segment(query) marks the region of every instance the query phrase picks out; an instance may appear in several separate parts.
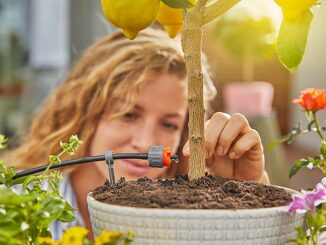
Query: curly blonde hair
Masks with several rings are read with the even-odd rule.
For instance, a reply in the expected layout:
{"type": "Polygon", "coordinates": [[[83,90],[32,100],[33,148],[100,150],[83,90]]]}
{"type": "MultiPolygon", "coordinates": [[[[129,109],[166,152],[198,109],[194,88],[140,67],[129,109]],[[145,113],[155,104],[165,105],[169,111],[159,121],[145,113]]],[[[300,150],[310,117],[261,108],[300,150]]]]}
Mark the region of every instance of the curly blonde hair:
{"type": "MultiPolygon", "coordinates": [[[[84,142],[74,157],[86,156],[100,119],[104,114],[108,113],[112,119],[121,116],[134,106],[138,91],[140,86],[148,81],[150,77],[162,74],[172,74],[182,78],[186,78],[186,68],[179,41],[167,38],[165,33],[159,30],[142,31],[137,38],[131,41],[125,38],[121,32],[116,32],[101,39],[88,48],[76,64],[64,82],[48,99],[33,121],[30,129],[21,146],[9,153],[7,162],[11,165],[23,169],[45,164],[49,155],[57,154],[61,151],[59,145],[59,141],[67,141],[71,135],[77,135],[84,142]],[[124,104],[119,112],[113,113],[108,110],[114,106],[118,98],[124,98],[124,104]]],[[[184,133],[186,133],[186,122],[184,133]]],[[[187,136],[183,136],[184,141],[187,136]]]]}

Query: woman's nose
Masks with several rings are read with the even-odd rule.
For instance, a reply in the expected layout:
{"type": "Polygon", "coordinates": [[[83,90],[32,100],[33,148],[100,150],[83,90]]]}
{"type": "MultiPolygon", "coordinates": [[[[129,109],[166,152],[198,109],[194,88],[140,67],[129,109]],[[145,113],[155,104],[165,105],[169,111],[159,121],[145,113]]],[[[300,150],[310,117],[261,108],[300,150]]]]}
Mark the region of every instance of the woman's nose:
{"type": "Polygon", "coordinates": [[[155,127],[151,125],[145,125],[135,130],[134,135],[132,140],[132,144],[134,148],[135,149],[139,152],[146,153],[148,150],[150,146],[158,145],[157,132],[155,132],[155,127]]]}

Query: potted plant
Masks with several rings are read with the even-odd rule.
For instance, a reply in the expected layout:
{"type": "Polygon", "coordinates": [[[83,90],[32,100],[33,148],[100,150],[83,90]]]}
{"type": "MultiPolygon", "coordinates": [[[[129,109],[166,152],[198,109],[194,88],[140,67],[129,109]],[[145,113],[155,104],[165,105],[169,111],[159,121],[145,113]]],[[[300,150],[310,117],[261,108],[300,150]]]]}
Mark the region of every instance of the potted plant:
{"type": "MultiPolygon", "coordinates": [[[[241,188],[246,189],[245,193],[253,193],[256,189],[252,186],[257,185],[269,194],[276,193],[282,190],[274,187],[245,182],[230,180],[224,180],[217,177],[205,176],[205,168],[204,164],[205,154],[203,146],[204,134],[204,124],[203,95],[198,91],[202,91],[203,77],[200,64],[200,56],[202,32],[201,27],[222,14],[240,1],[236,0],[224,0],[214,1],[198,0],[194,7],[189,1],[162,0],[161,3],[173,9],[183,9],[184,16],[181,40],[187,66],[189,85],[188,89],[189,103],[189,118],[190,162],[189,177],[180,177],[173,180],[164,180],[152,181],[146,178],[135,181],[127,182],[122,179],[113,187],[108,183],[96,189],[88,195],[88,203],[93,228],[95,235],[103,228],[122,230],[134,230],[137,235],[137,241],[142,244],[183,244],[204,242],[218,244],[263,244],[284,244],[293,234],[292,227],[302,222],[302,216],[290,215],[284,211],[284,202],[278,207],[248,210],[246,206],[243,210],[237,209],[236,204],[230,204],[230,198],[223,200],[218,198],[210,203],[215,203],[215,208],[220,203],[229,203],[229,208],[234,210],[206,210],[213,196],[207,197],[213,189],[220,189],[223,194],[227,189],[237,198],[241,188]],[[186,199],[189,205],[185,210],[175,199],[186,199]],[[192,194],[187,193],[184,198],[180,197],[185,190],[193,190],[192,194]],[[154,190],[160,194],[154,195],[150,190],[154,190]],[[274,188],[269,190],[263,188],[274,188]],[[198,202],[205,199],[203,203],[198,202]],[[195,186],[199,187],[196,191],[195,186]]],[[[278,52],[281,62],[292,71],[297,67],[301,60],[312,15],[310,9],[316,2],[303,3],[298,5],[281,0],[276,2],[281,6],[285,17],[282,24],[278,41],[278,52]],[[298,39],[294,38],[299,32],[302,38],[298,39]],[[291,38],[286,37],[290,34],[291,38]]],[[[119,21],[116,14],[122,14],[124,9],[134,9],[129,7],[136,3],[127,0],[116,6],[112,0],[102,0],[103,9],[106,16],[113,24],[121,28],[127,37],[131,39],[136,38],[137,32],[147,27],[155,20],[158,9],[150,9],[151,18],[141,23],[119,21]]],[[[141,1],[139,6],[145,11],[149,9],[145,1],[141,1]]],[[[132,20],[133,11],[128,11],[132,20]]],[[[247,200],[254,197],[244,195],[247,200]]],[[[173,25],[173,17],[168,24],[173,25]]],[[[290,190],[281,193],[290,194],[290,190]]],[[[286,199],[283,195],[280,199],[286,199]]]]}
{"type": "MultiPolygon", "coordinates": [[[[177,213],[173,209],[169,210],[142,208],[132,208],[110,205],[94,200],[97,190],[93,194],[89,195],[89,204],[94,230],[97,234],[99,232],[97,224],[102,225],[103,213],[112,208],[120,215],[125,209],[124,216],[109,216],[105,223],[113,222],[118,225],[122,224],[119,229],[131,230],[141,225],[140,234],[144,234],[143,238],[139,237],[139,241],[143,243],[154,243],[152,236],[154,235],[155,243],[182,243],[204,241],[204,234],[198,231],[207,224],[214,225],[213,231],[206,234],[209,244],[224,239],[224,243],[235,244],[244,241],[248,244],[261,243],[266,240],[266,236],[271,236],[270,243],[284,243],[291,234],[284,228],[300,223],[301,217],[281,212],[282,208],[269,208],[259,210],[253,214],[247,210],[227,210],[219,216],[203,210],[189,210],[184,213],[177,213]],[[258,227],[249,217],[256,216],[260,221],[267,216],[267,220],[259,223],[259,227],[263,229],[259,237],[252,231],[258,227]],[[239,237],[234,232],[230,233],[224,232],[216,233],[217,227],[229,231],[243,227],[245,231],[239,237]],[[163,219],[153,223],[148,219],[142,219],[153,215],[152,211],[159,213],[163,212],[164,216],[159,216],[163,219]],[[197,212],[195,217],[204,221],[197,223],[192,216],[184,222],[183,218],[197,212]],[[175,219],[168,221],[170,216],[175,216],[184,223],[175,223],[175,219]],[[279,229],[274,230],[269,234],[269,226],[279,225],[279,229]],[[215,223],[222,216],[227,217],[227,221],[220,223],[215,223]],[[236,223],[229,221],[228,216],[236,216],[236,223]],[[165,232],[165,224],[171,226],[171,232],[165,232]],[[180,237],[189,236],[191,240],[180,241],[180,237]],[[281,218],[274,221],[274,218],[268,219],[275,214],[281,218]],[[130,214],[136,212],[136,219],[129,218],[130,214]],[[183,230],[184,225],[190,226],[190,230],[183,230]],[[204,222],[212,216],[212,223],[204,222]],[[150,229],[145,229],[142,225],[146,223],[150,229]],[[158,228],[153,234],[153,226],[158,228]],[[248,223],[243,223],[246,219],[250,219],[248,223]],[[125,225],[124,221],[130,222],[125,225]]],[[[252,183],[230,180],[225,180],[215,177],[205,175],[203,141],[203,108],[202,95],[197,92],[202,90],[202,77],[199,59],[200,55],[201,26],[224,12],[238,2],[238,0],[221,0],[206,7],[206,0],[199,0],[192,10],[187,12],[183,28],[183,45],[186,56],[188,71],[193,71],[189,75],[190,83],[189,87],[190,105],[190,130],[191,134],[190,149],[191,153],[189,179],[181,177],[171,180],[152,181],[145,178],[134,182],[119,181],[116,187],[108,187],[115,191],[122,187],[135,183],[147,185],[151,188],[175,184],[182,186],[186,189],[191,189],[196,184],[205,188],[201,191],[197,191],[197,196],[189,196],[196,199],[191,203],[195,206],[198,199],[207,196],[207,189],[216,189],[209,187],[215,184],[223,185],[222,193],[227,190],[232,193],[239,194],[239,189],[241,185],[247,194],[256,191],[255,185],[269,196],[269,191],[277,194],[280,200],[285,199],[285,203],[279,203],[281,206],[289,201],[289,193],[279,188],[252,183]],[[277,193],[281,194],[281,197],[277,193]]],[[[187,1],[177,1],[167,0],[163,2],[172,7],[183,8],[190,6],[187,1]]],[[[50,156],[50,165],[46,167],[45,174],[56,163],[60,162],[57,156],[50,156]]],[[[5,183],[12,182],[13,173],[8,171],[9,175],[0,175],[5,183]]],[[[298,11],[296,18],[310,11],[311,4],[298,11]]],[[[127,26],[125,34],[134,39],[135,30],[127,26]]],[[[244,203],[257,202],[247,195],[243,195],[244,203]]],[[[35,177],[25,178],[25,187],[32,181],[35,177]]],[[[64,149],[70,154],[70,146],[63,144],[64,149]]],[[[65,218],[62,208],[57,217],[65,218]]],[[[232,209],[230,199],[222,201],[220,203],[228,203],[232,209]]],[[[179,196],[181,190],[177,190],[175,197],[179,196]]],[[[65,205],[60,205],[63,209],[71,207],[65,205]]],[[[170,197],[162,191],[162,196],[170,197]]],[[[285,61],[288,66],[293,67],[293,63],[289,64],[285,61]]],[[[220,202],[212,201],[216,204],[220,202]]]]}

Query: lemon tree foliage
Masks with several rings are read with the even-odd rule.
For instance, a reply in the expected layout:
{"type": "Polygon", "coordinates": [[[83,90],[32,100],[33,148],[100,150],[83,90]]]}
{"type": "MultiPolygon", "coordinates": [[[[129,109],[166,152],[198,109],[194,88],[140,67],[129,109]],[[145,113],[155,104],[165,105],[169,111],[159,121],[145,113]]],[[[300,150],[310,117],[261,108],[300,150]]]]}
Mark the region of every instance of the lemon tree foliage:
{"type": "MultiPolygon", "coordinates": [[[[130,39],[134,39],[139,31],[148,27],[156,20],[162,25],[171,38],[175,37],[181,30],[183,22],[185,10],[192,7],[196,4],[196,0],[140,0],[136,1],[132,0],[101,0],[104,14],[109,21],[114,25],[122,29],[123,33],[130,39]]],[[[305,49],[311,21],[313,16],[311,12],[311,8],[320,2],[317,0],[274,0],[280,6],[284,17],[277,41],[277,52],[281,63],[292,72],[296,70],[302,59],[305,49]]],[[[216,0],[215,2],[221,2],[221,10],[223,7],[223,1],[225,6],[229,4],[233,4],[231,0],[216,0]]],[[[209,1],[213,5],[215,1],[209,1]]]]}
{"type": "Polygon", "coordinates": [[[284,19],[281,26],[277,42],[277,46],[276,46],[279,59],[282,64],[292,72],[296,70],[300,63],[303,57],[307,41],[310,26],[313,16],[310,10],[306,10],[297,18],[292,20],[284,19]]]}
{"type": "Polygon", "coordinates": [[[312,21],[313,17],[311,10],[312,6],[319,4],[318,0],[274,0],[282,9],[283,17],[283,21],[281,25],[277,42],[277,51],[280,62],[287,68],[292,72],[296,70],[300,63],[303,57],[306,45],[311,21],[312,21]]]}
{"type": "Polygon", "coordinates": [[[195,3],[197,1],[193,0],[163,0],[161,1],[170,7],[173,8],[182,9],[192,7],[195,3]]]}

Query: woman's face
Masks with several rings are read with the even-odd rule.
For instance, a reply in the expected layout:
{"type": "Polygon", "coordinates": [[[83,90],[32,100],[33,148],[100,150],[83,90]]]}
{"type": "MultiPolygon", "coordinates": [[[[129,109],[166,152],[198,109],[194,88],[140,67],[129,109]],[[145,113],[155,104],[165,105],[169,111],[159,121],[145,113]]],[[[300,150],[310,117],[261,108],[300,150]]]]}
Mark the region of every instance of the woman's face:
{"type": "MultiPolygon", "coordinates": [[[[111,149],[115,153],[147,153],[150,146],[160,146],[169,147],[175,153],[179,145],[187,111],[187,84],[185,79],[181,79],[174,75],[160,75],[154,80],[146,83],[140,87],[139,95],[134,108],[129,112],[119,118],[111,120],[104,116],[99,122],[90,150],[90,155],[100,155],[111,149]]],[[[123,176],[127,179],[136,179],[146,176],[153,179],[158,178],[167,170],[164,168],[150,168],[147,161],[143,160],[114,160],[114,167],[116,180],[123,176]]],[[[99,162],[96,167],[106,179],[108,175],[107,165],[99,162]]],[[[111,108],[115,111],[119,111],[119,103],[117,103],[116,108],[111,108]]]]}

